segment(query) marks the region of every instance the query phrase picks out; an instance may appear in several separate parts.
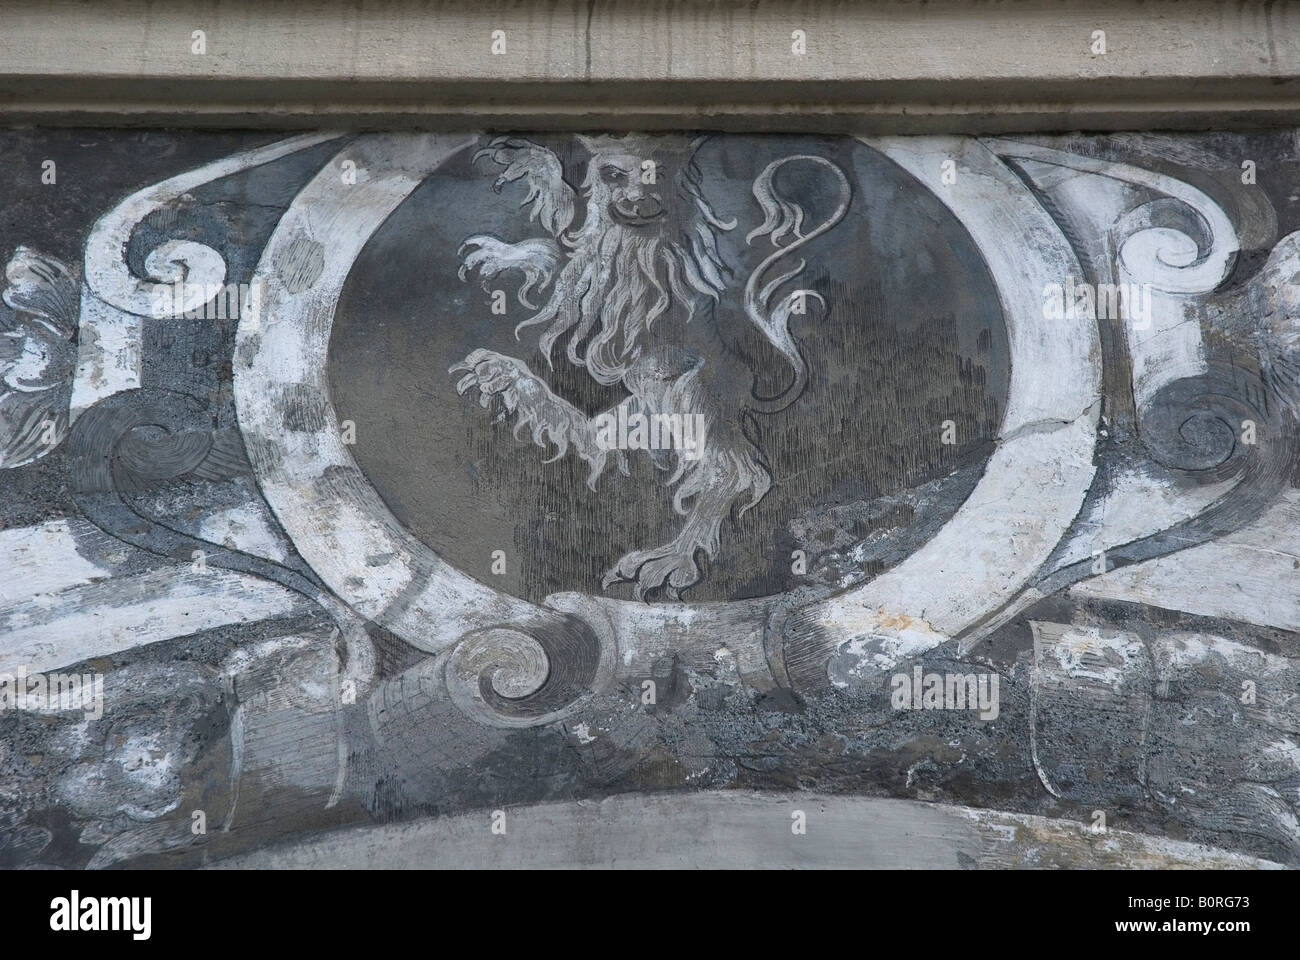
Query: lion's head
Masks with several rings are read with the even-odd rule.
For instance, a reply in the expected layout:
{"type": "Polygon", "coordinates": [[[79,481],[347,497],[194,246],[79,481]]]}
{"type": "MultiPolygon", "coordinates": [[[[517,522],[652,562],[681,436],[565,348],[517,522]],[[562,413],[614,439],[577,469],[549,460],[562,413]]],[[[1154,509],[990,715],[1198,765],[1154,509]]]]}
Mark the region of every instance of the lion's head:
{"type": "Polygon", "coordinates": [[[706,301],[720,298],[728,272],[717,247],[717,232],[733,229],[736,221],[720,221],[700,190],[701,175],[694,159],[700,141],[682,137],[606,136],[580,139],[590,152],[582,187],[587,210],[582,225],[565,239],[571,251],[545,307],[519,325],[519,329],[547,323],[539,344],[548,356],[557,340],[569,332],[566,352],[571,361],[584,366],[598,382],[616,383],[639,352],[639,336],[674,306],[683,310],[688,318],[706,301]]]}

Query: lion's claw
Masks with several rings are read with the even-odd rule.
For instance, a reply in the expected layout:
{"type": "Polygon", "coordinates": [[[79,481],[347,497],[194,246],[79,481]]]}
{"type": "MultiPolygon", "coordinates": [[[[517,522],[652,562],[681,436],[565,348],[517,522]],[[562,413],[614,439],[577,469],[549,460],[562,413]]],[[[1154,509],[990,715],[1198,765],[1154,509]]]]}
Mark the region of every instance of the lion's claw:
{"type": "Polygon", "coordinates": [[[518,404],[522,392],[528,392],[536,382],[524,362],[484,349],[477,349],[463,360],[449,368],[449,373],[469,371],[455,383],[457,393],[463,396],[471,389],[477,386],[480,392],[479,403],[485,409],[490,406],[494,398],[501,397],[505,412],[497,415],[496,420],[504,419],[505,414],[513,412],[518,404]]]}
{"type": "Polygon", "coordinates": [[[679,549],[673,543],[654,549],[633,551],[623,556],[602,578],[602,590],[618,583],[633,583],[636,600],[645,600],[649,592],[662,588],[669,600],[680,600],[680,591],[696,583],[700,578],[700,570],[694,558],[694,550],[679,549]]]}

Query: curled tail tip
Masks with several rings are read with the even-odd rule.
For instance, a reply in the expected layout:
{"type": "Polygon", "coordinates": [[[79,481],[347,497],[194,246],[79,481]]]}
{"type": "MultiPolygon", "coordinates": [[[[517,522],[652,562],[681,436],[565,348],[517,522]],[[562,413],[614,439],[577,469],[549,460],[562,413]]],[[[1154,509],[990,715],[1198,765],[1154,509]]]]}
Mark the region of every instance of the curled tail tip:
{"type": "Polygon", "coordinates": [[[808,380],[806,370],[801,366],[796,366],[794,380],[786,389],[771,397],[764,397],[757,394],[757,383],[750,398],[746,405],[753,411],[763,414],[773,414],[783,411],[794,403],[801,397],[807,386],[808,380]]]}

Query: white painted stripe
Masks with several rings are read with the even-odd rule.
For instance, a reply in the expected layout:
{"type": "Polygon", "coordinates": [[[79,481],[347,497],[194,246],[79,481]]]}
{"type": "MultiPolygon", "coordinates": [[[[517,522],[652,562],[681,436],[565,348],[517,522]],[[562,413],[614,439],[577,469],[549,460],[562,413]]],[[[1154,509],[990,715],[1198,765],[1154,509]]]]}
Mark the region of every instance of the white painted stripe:
{"type": "Polygon", "coordinates": [[[0,672],[11,672],[25,663],[29,672],[39,672],[224,625],[306,613],[318,608],[301,595],[268,581],[215,568],[200,573],[185,565],[66,589],[52,596],[46,595],[6,606],[0,613],[0,672]]]}
{"type": "Polygon", "coordinates": [[[1220,539],[1171,554],[1116,569],[1070,588],[1073,597],[1139,602],[1166,609],[1296,631],[1300,631],[1300,529],[1300,491],[1289,490],[1280,501],[1252,523],[1220,539]]]}
{"type": "Polygon", "coordinates": [[[4,575],[0,579],[0,610],[17,601],[26,601],[45,594],[51,594],[72,586],[82,585],[113,576],[111,570],[83,557],[77,550],[74,529],[98,530],[84,520],[74,518],[53,520],[41,525],[0,531],[0,556],[5,566],[4,575]]]}
{"type": "Polygon", "coordinates": [[[284,563],[288,558],[282,537],[273,529],[268,511],[259,500],[251,500],[243,504],[216,510],[204,517],[199,526],[199,538],[236,550],[284,563]]]}
{"type": "Polygon", "coordinates": [[[80,414],[103,398],[123,391],[140,388],[142,358],[141,329],[142,319],[138,316],[118,310],[96,299],[83,284],[79,325],[78,360],[70,402],[70,419],[75,421],[80,414]]]}
{"type": "Polygon", "coordinates": [[[1205,354],[1199,323],[1186,317],[1189,298],[1160,294],[1152,296],[1150,329],[1138,330],[1133,323],[1125,323],[1125,328],[1131,360],[1133,392],[1139,411],[1145,410],[1149,402],[1163,386],[1179,379],[1198,376],[1206,370],[1205,354]]]}
{"type": "Polygon", "coordinates": [[[1169,528],[1198,514],[1236,486],[1239,478],[1182,489],[1136,470],[1116,477],[1105,497],[1092,503],[1076,525],[1077,532],[1060,559],[1060,567],[1091,557],[1094,550],[1107,550],[1136,541],[1169,528]]]}

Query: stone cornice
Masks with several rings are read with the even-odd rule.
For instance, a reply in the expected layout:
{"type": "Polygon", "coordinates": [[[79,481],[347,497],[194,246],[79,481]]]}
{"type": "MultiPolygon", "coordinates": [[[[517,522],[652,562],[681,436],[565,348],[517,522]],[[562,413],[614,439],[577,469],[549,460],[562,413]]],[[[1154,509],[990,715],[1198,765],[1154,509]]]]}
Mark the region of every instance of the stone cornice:
{"type": "Polygon", "coordinates": [[[0,123],[289,127],[350,126],[450,128],[476,127],[781,129],[873,133],[1253,127],[1300,122],[1300,4],[1170,0],[1023,0],[890,2],[579,2],[556,0],[501,2],[256,2],[252,0],[174,0],[168,3],[11,0],[0,7],[0,123]],[[504,31],[505,54],[492,54],[493,31],[504,31]],[[793,52],[794,31],[802,31],[807,53],[793,52]],[[1105,31],[1105,54],[1098,54],[1095,31],[1105,31]],[[203,31],[203,53],[195,53],[194,31],[203,31]]]}

